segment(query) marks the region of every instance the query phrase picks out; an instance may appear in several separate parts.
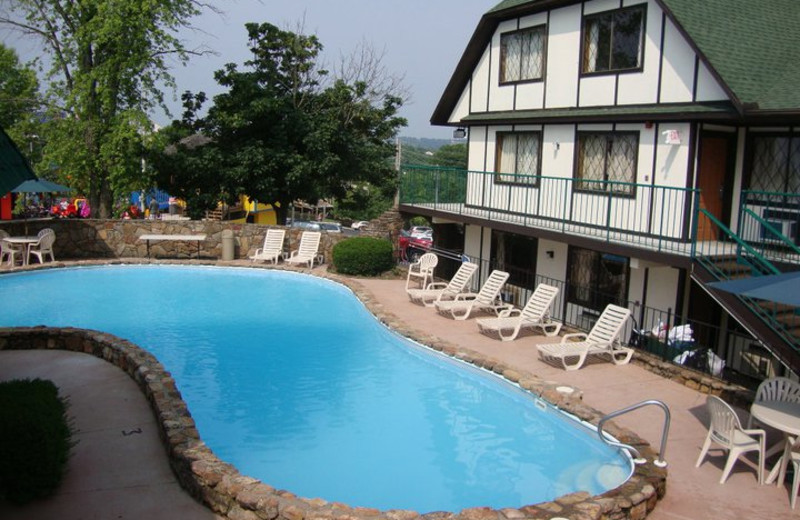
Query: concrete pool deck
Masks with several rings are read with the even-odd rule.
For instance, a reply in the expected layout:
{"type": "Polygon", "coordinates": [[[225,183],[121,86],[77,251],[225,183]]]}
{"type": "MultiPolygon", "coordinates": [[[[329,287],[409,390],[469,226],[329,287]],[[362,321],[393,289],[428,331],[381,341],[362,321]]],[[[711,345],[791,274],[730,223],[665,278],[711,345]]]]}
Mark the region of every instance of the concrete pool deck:
{"type": "MultiPolygon", "coordinates": [[[[57,351],[0,351],[0,380],[35,376],[54,380],[69,398],[79,441],[63,485],[55,497],[19,509],[0,504],[0,518],[18,519],[73,518],[218,518],[181,489],[171,471],[154,425],[155,419],[138,387],[121,370],[91,356],[57,351]]],[[[663,378],[635,365],[615,366],[608,362],[590,364],[575,372],[567,372],[537,360],[535,342],[552,340],[531,333],[511,343],[502,342],[479,334],[473,318],[460,323],[436,314],[433,310],[410,303],[403,289],[405,280],[360,279],[355,281],[387,312],[395,316],[405,326],[495,358],[549,380],[581,389],[586,404],[607,413],[650,398],[666,402],[672,411],[672,423],[665,457],[669,464],[667,495],[648,518],[657,520],[696,519],[789,518],[800,514],[789,509],[789,482],[782,487],[757,485],[754,470],[738,462],[726,484],[718,484],[724,457],[712,456],[699,468],[693,468],[707,430],[705,395],[663,378]]],[[[658,447],[664,415],[656,408],[647,408],[616,419],[618,423],[633,430],[658,447]]]]}

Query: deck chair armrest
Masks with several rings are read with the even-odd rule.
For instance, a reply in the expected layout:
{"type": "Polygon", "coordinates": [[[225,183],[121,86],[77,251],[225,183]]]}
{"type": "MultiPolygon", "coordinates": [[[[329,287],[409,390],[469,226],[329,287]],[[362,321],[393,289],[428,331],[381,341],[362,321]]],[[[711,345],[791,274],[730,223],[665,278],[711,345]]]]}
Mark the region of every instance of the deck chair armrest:
{"type": "Polygon", "coordinates": [[[587,337],[588,339],[588,333],[579,332],[577,333],[573,333],[567,334],[563,336],[562,337],[561,343],[565,343],[566,342],[570,339],[576,337],[581,337],[585,340],[587,337]]]}
{"type": "Polygon", "coordinates": [[[760,436],[765,438],[766,436],[766,431],[762,429],[742,429],[741,431],[746,434],[751,435],[760,436]]]}
{"type": "Polygon", "coordinates": [[[520,309],[514,308],[507,308],[502,310],[498,313],[498,317],[503,318],[511,317],[516,316],[521,316],[522,313],[520,309]]]}
{"type": "Polygon", "coordinates": [[[460,293],[455,296],[454,300],[469,300],[476,299],[478,295],[479,294],[473,293],[460,293]]]}
{"type": "Polygon", "coordinates": [[[429,290],[441,288],[446,288],[448,284],[443,282],[431,282],[425,287],[429,290]]]}

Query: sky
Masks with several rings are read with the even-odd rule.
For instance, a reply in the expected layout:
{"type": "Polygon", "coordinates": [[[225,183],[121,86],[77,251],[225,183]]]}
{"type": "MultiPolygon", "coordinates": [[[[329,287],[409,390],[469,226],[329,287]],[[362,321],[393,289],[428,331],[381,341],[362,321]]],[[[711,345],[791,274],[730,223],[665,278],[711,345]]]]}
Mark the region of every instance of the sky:
{"type": "MultiPolygon", "coordinates": [[[[400,131],[401,136],[418,137],[451,138],[453,128],[430,126],[430,118],[481,16],[495,5],[499,0],[404,0],[400,2],[388,0],[210,0],[225,13],[221,15],[208,11],[193,20],[196,30],[182,32],[180,36],[190,49],[202,46],[215,51],[215,55],[193,57],[187,66],[176,65],[171,71],[178,85],[174,95],[168,91],[165,96],[173,118],[179,118],[182,111],[179,97],[184,91],[205,92],[210,98],[221,91],[212,77],[215,71],[232,62],[240,65],[249,58],[244,24],[250,22],[268,22],[283,29],[295,31],[302,24],[305,33],[315,34],[324,46],[322,60],[331,65],[342,56],[350,56],[360,44],[366,44],[379,53],[383,53],[382,66],[393,75],[403,76],[411,98],[401,109],[400,115],[408,120],[408,126],[400,131]]],[[[17,50],[23,60],[31,55],[33,46],[18,37],[0,32],[0,41],[17,50]]],[[[152,116],[159,125],[165,126],[173,119],[160,112],[152,116]]]]}
{"type": "MultiPolygon", "coordinates": [[[[184,90],[203,91],[210,95],[220,91],[213,79],[213,72],[230,62],[241,64],[250,57],[244,24],[250,22],[268,22],[287,30],[295,30],[301,23],[305,32],[317,35],[323,45],[323,60],[332,65],[342,56],[351,55],[362,42],[384,54],[382,64],[390,73],[403,76],[412,98],[401,110],[401,115],[408,120],[408,126],[400,131],[403,136],[448,138],[452,136],[452,128],[430,126],[430,118],[481,16],[496,4],[496,0],[404,0],[400,2],[388,0],[230,0],[216,3],[224,5],[224,17],[209,12],[197,19],[195,24],[200,31],[186,32],[187,41],[202,44],[216,51],[218,55],[193,58],[189,65],[173,70],[178,84],[178,97],[184,90]]],[[[174,103],[176,117],[180,115],[180,101],[174,103]]],[[[169,122],[165,117],[157,121],[162,124],[169,122]]]]}

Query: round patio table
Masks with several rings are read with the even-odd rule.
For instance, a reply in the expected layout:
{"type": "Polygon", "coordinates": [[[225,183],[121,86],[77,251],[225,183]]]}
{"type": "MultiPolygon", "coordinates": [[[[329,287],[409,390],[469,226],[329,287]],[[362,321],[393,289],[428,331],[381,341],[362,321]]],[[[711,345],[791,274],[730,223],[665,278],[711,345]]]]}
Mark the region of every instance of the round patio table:
{"type": "Polygon", "coordinates": [[[771,483],[776,480],[779,486],[783,484],[792,446],[800,433],[800,403],[787,401],[759,401],[752,405],[750,412],[753,418],[766,425],[781,431],[784,436],[783,441],[772,448],[763,456],[783,450],[782,455],[771,471],[766,482],[771,483]]]}

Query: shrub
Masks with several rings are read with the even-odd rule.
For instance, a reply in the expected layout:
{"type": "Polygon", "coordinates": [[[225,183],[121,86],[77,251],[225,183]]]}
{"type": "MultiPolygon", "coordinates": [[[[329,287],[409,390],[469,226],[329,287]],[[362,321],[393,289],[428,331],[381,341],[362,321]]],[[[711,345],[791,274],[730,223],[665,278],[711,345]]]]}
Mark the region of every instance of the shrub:
{"type": "Polygon", "coordinates": [[[354,237],[340,242],[333,247],[333,262],[337,271],[344,274],[370,276],[378,275],[393,268],[395,264],[394,260],[392,243],[387,240],[368,237],[354,237]]]}
{"type": "Polygon", "coordinates": [[[23,504],[37,498],[45,497],[53,493],[61,481],[72,445],[72,432],[66,416],[67,402],[58,396],[58,388],[50,381],[36,380],[16,380],[0,383],[0,498],[16,504],[23,504]]]}

